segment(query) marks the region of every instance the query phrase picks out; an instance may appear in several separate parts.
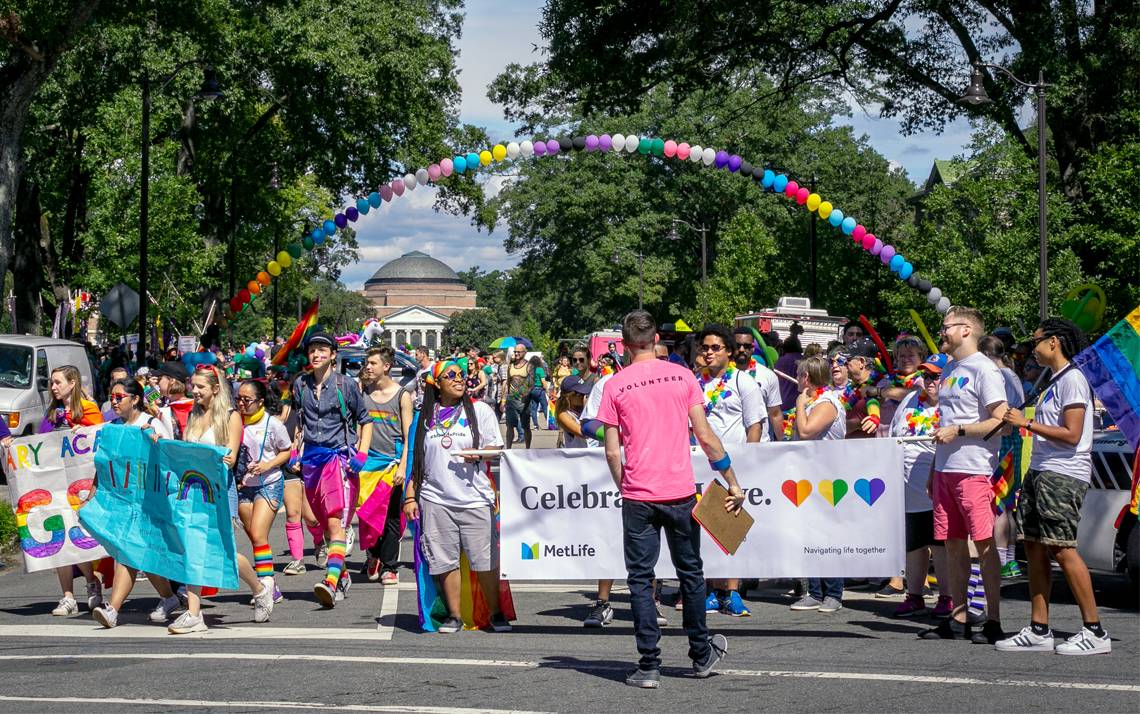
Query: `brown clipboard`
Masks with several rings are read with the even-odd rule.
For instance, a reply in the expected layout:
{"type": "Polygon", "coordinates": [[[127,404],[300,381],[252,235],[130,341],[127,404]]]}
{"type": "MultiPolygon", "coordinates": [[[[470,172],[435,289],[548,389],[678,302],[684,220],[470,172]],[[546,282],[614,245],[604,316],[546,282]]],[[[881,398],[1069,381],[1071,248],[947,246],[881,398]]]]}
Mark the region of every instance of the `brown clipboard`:
{"type": "Polygon", "coordinates": [[[706,487],[700,500],[693,510],[693,518],[700,524],[722,551],[730,555],[735,554],[754,523],[754,518],[742,508],[732,513],[725,511],[725,500],[729,494],[726,488],[714,479],[706,487]]]}

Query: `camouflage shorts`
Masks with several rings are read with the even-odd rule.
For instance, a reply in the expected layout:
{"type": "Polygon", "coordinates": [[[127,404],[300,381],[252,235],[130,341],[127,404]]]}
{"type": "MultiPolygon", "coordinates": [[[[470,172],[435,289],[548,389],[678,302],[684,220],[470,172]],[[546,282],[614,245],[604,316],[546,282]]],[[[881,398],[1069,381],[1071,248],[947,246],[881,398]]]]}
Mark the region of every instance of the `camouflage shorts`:
{"type": "Polygon", "coordinates": [[[1046,545],[1065,547],[1076,547],[1078,525],[1080,521],[1082,503],[1089,484],[1067,475],[1050,471],[1029,470],[1026,475],[1016,510],[1019,534],[1023,540],[1039,542],[1046,545]]]}

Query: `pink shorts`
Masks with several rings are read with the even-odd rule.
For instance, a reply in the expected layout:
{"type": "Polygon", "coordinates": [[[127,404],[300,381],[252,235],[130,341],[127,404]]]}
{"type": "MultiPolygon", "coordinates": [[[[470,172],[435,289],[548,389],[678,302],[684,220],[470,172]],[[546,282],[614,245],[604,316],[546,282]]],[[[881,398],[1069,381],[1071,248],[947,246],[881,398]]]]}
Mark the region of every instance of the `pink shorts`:
{"type": "Polygon", "coordinates": [[[306,488],[306,496],[314,515],[320,524],[327,524],[328,518],[338,518],[345,528],[351,523],[355,509],[359,486],[359,479],[344,473],[345,459],[337,455],[322,466],[303,465],[303,469],[319,472],[319,480],[313,481],[317,474],[313,473],[306,480],[312,486],[306,488]]]}
{"type": "Polygon", "coordinates": [[[933,502],[934,536],[936,540],[964,540],[968,537],[974,541],[978,541],[992,538],[994,530],[993,493],[989,476],[969,473],[935,471],[933,481],[933,502]]]}

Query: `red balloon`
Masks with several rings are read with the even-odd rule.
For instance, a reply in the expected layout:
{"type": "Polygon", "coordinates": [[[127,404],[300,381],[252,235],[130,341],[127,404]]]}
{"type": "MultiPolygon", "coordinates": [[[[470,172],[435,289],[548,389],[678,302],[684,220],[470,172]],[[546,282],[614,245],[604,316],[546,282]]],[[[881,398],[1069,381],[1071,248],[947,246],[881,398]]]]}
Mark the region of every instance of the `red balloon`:
{"type": "Polygon", "coordinates": [[[247,289],[243,288],[238,293],[237,298],[240,302],[242,304],[248,303],[251,298],[251,294],[247,289]]]}
{"type": "Polygon", "coordinates": [[[241,311],[242,303],[239,297],[235,296],[229,300],[229,307],[231,311],[231,314],[235,314],[241,311]]]}

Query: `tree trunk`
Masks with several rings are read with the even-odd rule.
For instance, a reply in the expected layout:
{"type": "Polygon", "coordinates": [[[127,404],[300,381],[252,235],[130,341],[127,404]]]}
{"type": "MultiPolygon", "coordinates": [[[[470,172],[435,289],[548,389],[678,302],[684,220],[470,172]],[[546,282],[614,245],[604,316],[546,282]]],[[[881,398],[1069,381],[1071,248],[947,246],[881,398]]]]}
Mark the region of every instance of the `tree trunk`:
{"type": "Polygon", "coordinates": [[[44,303],[44,288],[54,284],[54,271],[48,261],[43,260],[45,253],[50,254],[51,248],[46,218],[42,213],[39,197],[39,188],[25,176],[18,186],[15,222],[13,226],[15,248],[12,256],[11,267],[14,279],[15,313],[16,322],[13,332],[39,335],[44,334],[45,314],[54,314],[55,304],[50,298],[44,303]]]}

